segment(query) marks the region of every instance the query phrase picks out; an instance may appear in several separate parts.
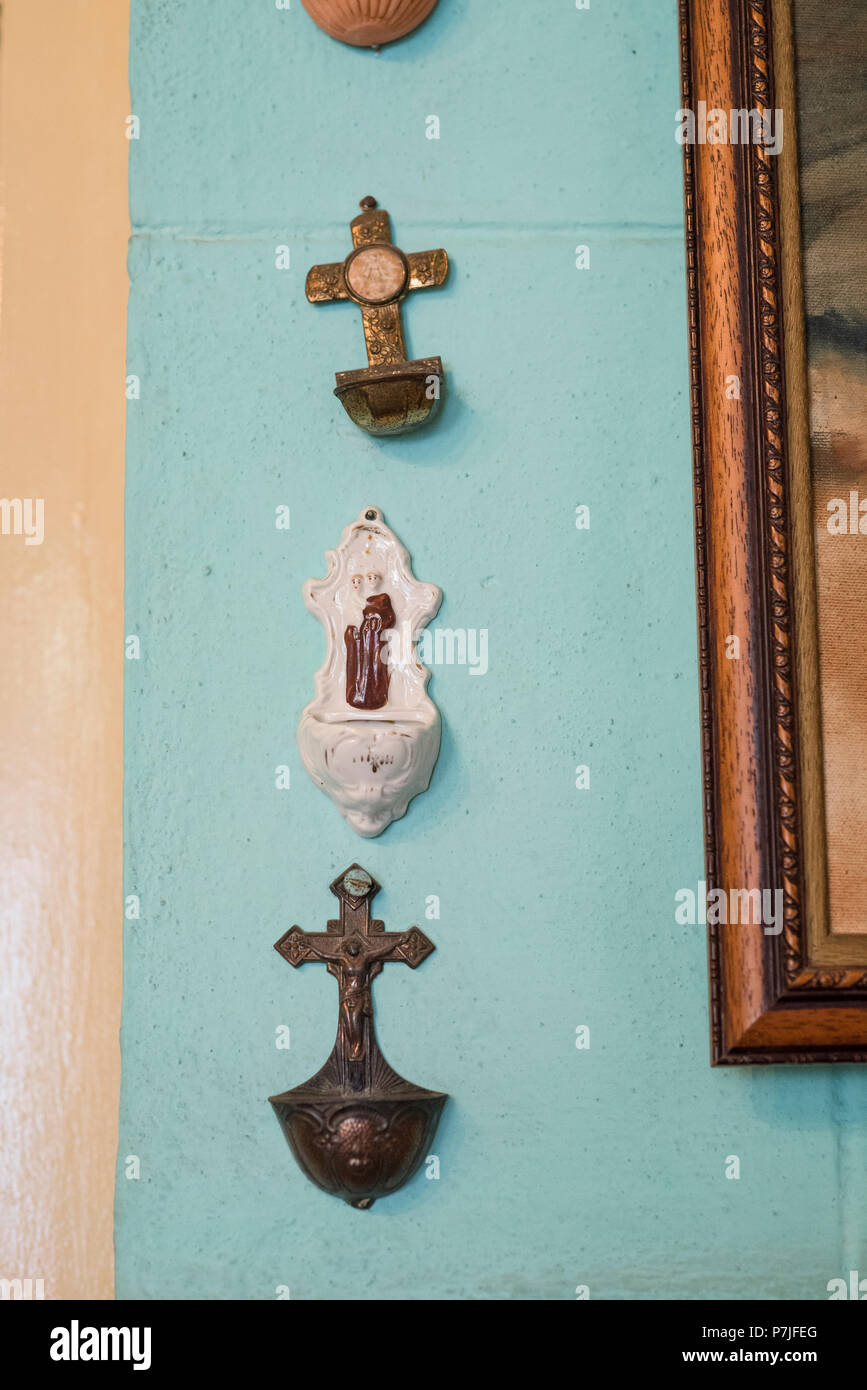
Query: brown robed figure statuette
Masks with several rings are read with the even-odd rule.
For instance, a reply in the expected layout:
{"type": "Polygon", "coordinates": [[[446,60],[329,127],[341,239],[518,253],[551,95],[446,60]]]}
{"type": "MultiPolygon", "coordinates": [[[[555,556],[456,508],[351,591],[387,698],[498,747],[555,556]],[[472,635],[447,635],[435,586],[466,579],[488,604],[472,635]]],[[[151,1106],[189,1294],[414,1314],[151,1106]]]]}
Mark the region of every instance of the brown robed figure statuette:
{"type": "Polygon", "coordinates": [[[313,265],[306,278],[306,297],[312,304],[352,299],[361,309],[369,366],[365,369],[337,373],[335,394],[355,423],[373,435],[399,434],[413,430],[431,420],[438,407],[445,377],[439,356],[407,361],[399,304],[411,291],[443,285],[448,271],[448,257],[444,249],[405,254],[392,244],[389,214],[370,196],[361,201],[362,213],[351,222],[353,249],[343,262],[313,265]]]}
{"type": "Polygon", "coordinates": [[[345,629],[344,636],[346,651],[346,702],[356,708],[372,710],[383,708],[387,704],[390,674],[387,658],[387,639],[383,634],[395,626],[396,619],[388,593],[371,595],[366,601],[360,626],[350,625],[345,629]]]}
{"type": "Polygon", "coordinates": [[[382,921],[371,920],[370,905],[380,887],[362,867],[355,863],[330,885],[340,904],[340,919],[328,921],[325,933],[307,932],[295,925],[274,945],[279,954],[295,968],[309,961],[324,963],[339,985],[339,1015],[336,1042],[327,1063],[308,1082],[270,1100],[297,1161],[313,1183],[359,1208],[368,1209],[376,1199],[400,1188],[417,1170],[433,1137],[446,1095],[417,1087],[394,1072],[378,1048],[373,1021],[372,982],[387,962],[403,962],[415,970],[434,949],[433,944],[416,925],[403,932],[386,932],[382,921]]]}

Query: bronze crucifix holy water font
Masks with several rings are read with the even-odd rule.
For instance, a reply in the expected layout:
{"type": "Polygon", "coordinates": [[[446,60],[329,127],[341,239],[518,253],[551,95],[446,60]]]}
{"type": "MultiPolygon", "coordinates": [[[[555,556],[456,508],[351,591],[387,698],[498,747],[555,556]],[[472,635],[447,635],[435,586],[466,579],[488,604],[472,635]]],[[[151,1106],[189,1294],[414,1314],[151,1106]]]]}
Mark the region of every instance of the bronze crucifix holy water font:
{"type": "Polygon", "coordinates": [[[370,196],[361,200],[362,213],[351,222],[353,249],[343,262],[313,265],[306,278],[306,297],[312,304],[352,299],[361,310],[369,368],[336,373],[335,393],[354,422],[373,436],[407,433],[430,421],[438,407],[445,377],[439,356],[407,361],[399,304],[411,291],[443,285],[448,272],[448,256],[443,249],[406,254],[392,244],[389,214],[370,196]]]}
{"type": "Polygon", "coordinates": [[[311,961],[323,963],[339,984],[339,1019],[335,1045],[325,1065],[307,1083],[270,1099],[290,1147],[303,1171],[317,1186],[360,1209],[368,1209],[376,1199],[398,1190],[416,1173],[433,1138],[447,1095],[419,1088],[398,1075],[388,1064],[378,1046],[374,1029],[371,983],[387,962],[403,962],[415,970],[434,949],[433,944],[416,925],[403,932],[386,932],[382,921],[370,919],[371,902],[380,887],[362,867],[355,863],[329,886],[340,903],[340,919],[328,921],[325,933],[307,932],[294,925],[274,946],[294,968],[311,961]]]}

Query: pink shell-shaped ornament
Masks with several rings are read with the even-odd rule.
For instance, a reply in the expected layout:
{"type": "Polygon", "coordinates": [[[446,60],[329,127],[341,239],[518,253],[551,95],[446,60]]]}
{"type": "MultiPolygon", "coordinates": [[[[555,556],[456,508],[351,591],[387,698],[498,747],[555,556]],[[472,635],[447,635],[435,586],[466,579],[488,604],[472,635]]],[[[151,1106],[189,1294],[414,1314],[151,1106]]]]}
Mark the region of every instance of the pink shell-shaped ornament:
{"type": "Polygon", "coordinates": [[[438,0],[302,0],[304,7],[318,26],[335,39],[354,46],[370,47],[384,44],[403,37],[421,24],[436,6],[438,0]]]}

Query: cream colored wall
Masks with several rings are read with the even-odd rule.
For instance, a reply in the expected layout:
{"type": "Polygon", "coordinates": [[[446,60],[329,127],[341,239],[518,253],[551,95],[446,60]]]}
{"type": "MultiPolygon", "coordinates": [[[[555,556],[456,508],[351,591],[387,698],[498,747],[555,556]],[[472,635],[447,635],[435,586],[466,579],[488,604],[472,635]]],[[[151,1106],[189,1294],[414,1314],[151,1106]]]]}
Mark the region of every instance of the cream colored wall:
{"type": "Polygon", "coordinates": [[[0,535],[0,1209],[0,1278],[44,1278],[46,1298],[113,1297],[112,1205],[116,1154],[121,966],[122,604],[122,513],[127,215],[127,0],[4,0],[0,54],[0,136],[2,140],[2,302],[0,306],[0,491],[5,498],[44,498],[44,542],[27,547],[22,536],[0,535]]]}

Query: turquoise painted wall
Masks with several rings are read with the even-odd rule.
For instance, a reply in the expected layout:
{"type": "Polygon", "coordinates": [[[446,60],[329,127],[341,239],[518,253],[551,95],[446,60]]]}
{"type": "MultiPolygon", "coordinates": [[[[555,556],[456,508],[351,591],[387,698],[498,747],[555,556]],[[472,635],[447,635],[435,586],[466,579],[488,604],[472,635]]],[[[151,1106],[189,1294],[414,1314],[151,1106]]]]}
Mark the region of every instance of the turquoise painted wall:
{"type": "Polygon", "coordinates": [[[140,895],[141,918],[126,922],[122,1105],[116,1231],[119,1297],[272,1299],[282,1284],[298,1299],[571,1299],[580,1283],[596,1298],[824,1296],[828,1279],[867,1264],[859,1206],[865,1162],[864,1077],[828,1068],[709,1069],[703,929],[674,923],[674,892],[703,876],[680,150],[674,139],[678,49],[675,0],[605,3],[446,0],[411,40],[375,55],[330,42],[295,1],[286,12],[270,1],[133,0],[131,206],[129,369],[142,383],[128,414],[126,628],[142,645],[126,668],[126,893],[140,895]],[[437,666],[430,689],[444,716],[444,746],[430,791],[378,841],[360,842],[302,772],[294,732],[323,653],[323,634],[300,600],[303,580],[324,573],[324,552],[365,504],[375,503],[411,549],[417,574],[445,590],[439,626],[489,630],[489,673],[437,666]],[[323,969],[289,970],[271,946],[291,923],[318,928],[332,910],[328,881],[357,857],[385,884],[377,904],[391,928],[421,922],[438,947],[421,971],[387,970],[375,986],[381,1045],[399,1072],[452,1095],[435,1143],[442,1171],[361,1214],[317,1192],[297,1170],[265,1097],[309,1077],[331,1049],[337,989],[323,969]],[[314,309],[303,298],[306,267],[344,256],[358,199],[371,192],[391,211],[396,239],[407,251],[443,244],[453,259],[447,288],[411,299],[404,316],[412,355],[442,354],[450,386],[440,423],[414,438],[377,442],[354,429],[331,394],[333,371],[365,365],[359,316],[351,304],[314,309]],[[590,531],[575,529],[575,507],[591,506],[590,531]],[[575,789],[576,765],[591,766],[590,790],[575,789]],[[278,505],[291,506],[291,531],[274,527],[278,505]],[[291,766],[291,789],[275,789],[277,765],[291,766]],[[575,1049],[576,1026],[590,1025],[590,1050],[575,1049]],[[291,1027],[291,1051],[274,1046],[279,1024],[291,1027]],[[577,245],[590,245],[590,269],[575,269],[577,245]],[[291,247],[291,269],[275,268],[277,246],[291,247]],[[430,894],[442,899],[438,922],[423,915],[430,894]],[[730,1154],[741,1159],[740,1181],[724,1177],[730,1154]],[[426,139],[427,116],[440,117],[441,139],[426,139]]]}

